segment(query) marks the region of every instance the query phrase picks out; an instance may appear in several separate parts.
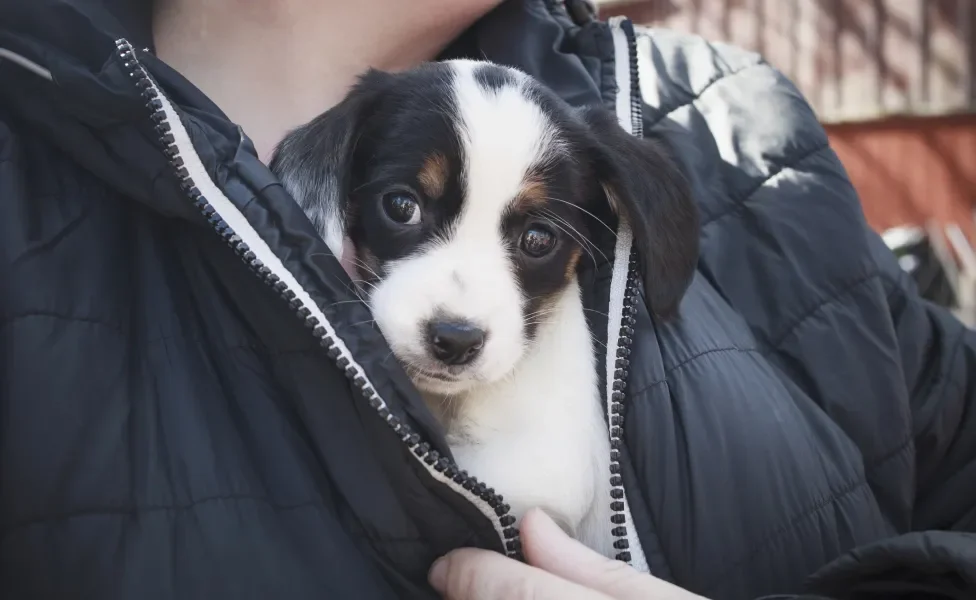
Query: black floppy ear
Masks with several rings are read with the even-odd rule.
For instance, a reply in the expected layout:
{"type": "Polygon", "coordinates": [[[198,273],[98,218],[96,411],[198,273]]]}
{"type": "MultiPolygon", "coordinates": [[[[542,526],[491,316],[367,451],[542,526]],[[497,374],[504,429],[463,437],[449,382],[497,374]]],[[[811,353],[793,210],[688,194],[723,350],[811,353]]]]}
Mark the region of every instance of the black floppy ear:
{"type": "Polygon", "coordinates": [[[377,98],[386,87],[391,75],[371,69],[363,75],[345,98],[337,105],[305,124],[289,132],[273,151],[269,167],[301,207],[335,254],[340,255],[344,238],[353,164],[356,145],[365,122],[373,109],[377,98]]]}
{"type": "Polygon", "coordinates": [[[689,185],[677,164],[669,157],[663,144],[654,140],[635,137],[621,128],[615,117],[606,110],[590,108],[581,111],[592,132],[593,144],[589,151],[591,164],[613,210],[626,218],[633,232],[634,242],[638,251],[645,296],[652,312],[660,319],[669,319],[677,314],[679,305],[694,275],[699,253],[699,216],[689,185]]]}

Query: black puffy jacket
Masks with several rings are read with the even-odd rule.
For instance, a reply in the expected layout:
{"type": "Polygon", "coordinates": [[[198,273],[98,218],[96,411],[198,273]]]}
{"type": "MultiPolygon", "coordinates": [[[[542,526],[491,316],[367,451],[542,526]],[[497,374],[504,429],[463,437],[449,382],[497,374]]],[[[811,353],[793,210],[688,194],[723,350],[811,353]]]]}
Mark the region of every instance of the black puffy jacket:
{"type": "MultiPolygon", "coordinates": [[[[519,540],[502,498],[453,468],[442,434],[359,304],[349,302],[348,280],[299,208],[256,156],[248,139],[204,95],[151,54],[148,2],[92,0],[3,0],[0,9],[0,550],[0,596],[7,598],[286,598],[293,599],[430,597],[425,574],[435,556],[471,544],[519,556],[519,540]]],[[[598,358],[605,392],[621,416],[612,425],[616,467],[613,529],[624,560],[714,600],[814,592],[836,598],[889,598],[893,590],[976,599],[976,337],[944,311],[921,300],[881,241],[865,225],[856,195],[809,107],[793,85],[757,56],[689,36],[594,20],[578,1],[510,0],[470,29],[449,51],[518,66],[574,104],[605,103],[634,135],[653,130],[668,139],[688,171],[703,216],[699,272],[682,306],[682,319],[665,327],[653,322],[631,280],[627,227],[602,242],[609,260],[581,273],[594,332],[611,350],[598,358]]]]}

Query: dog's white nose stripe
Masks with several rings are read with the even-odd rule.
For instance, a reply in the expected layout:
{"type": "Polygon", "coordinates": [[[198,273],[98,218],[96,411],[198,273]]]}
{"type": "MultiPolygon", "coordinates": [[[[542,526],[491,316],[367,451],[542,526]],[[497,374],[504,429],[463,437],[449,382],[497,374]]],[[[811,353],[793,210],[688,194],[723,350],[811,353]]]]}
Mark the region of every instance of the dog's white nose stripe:
{"type": "Polygon", "coordinates": [[[547,162],[547,155],[552,152],[555,137],[551,123],[540,107],[524,93],[524,77],[513,77],[512,83],[495,88],[487,88],[479,83],[475,73],[476,63],[455,62],[455,91],[463,158],[462,178],[465,196],[464,208],[458,221],[456,237],[468,239],[497,239],[501,244],[500,223],[503,214],[517,196],[527,176],[534,166],[547,162]]]}

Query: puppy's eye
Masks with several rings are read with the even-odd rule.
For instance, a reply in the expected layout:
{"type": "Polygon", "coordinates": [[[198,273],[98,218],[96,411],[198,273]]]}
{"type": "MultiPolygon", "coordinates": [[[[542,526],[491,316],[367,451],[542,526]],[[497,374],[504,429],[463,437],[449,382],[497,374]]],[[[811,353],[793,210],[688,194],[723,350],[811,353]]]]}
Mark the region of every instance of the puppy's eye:
{"type": "Polygon", "coordinates": [[[520,247],[525,254],[537,258],[541,257],[547,254],[554,248],[556,241],[556,236],[549,230],[539,225],[532,225],[523,232],[520,242],[520,247]]]}
{"type": "Polygon", "coordinates": [[[414,196],[407,192],[398,191],[385,194],[382,201],[385,213],[395,222],[407,225],[414,225],[420,223],[421,219],[421,210],[418,202],[414,196]]]}

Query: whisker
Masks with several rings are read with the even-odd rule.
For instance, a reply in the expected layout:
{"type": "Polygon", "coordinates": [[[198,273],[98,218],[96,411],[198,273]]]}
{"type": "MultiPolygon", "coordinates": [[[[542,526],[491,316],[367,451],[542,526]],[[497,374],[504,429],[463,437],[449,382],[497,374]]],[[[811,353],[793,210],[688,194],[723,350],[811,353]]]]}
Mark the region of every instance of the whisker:
{"type": "MultiPolygon", "coordinates": [[[[354,258],[354,264],[361,266],[371,274],[380,279],[379,275],[374,272],[369,266],[354,258]]],[[[375,288],[377,286],[372,283],[365,280],[358,279],[352,278],[353,284],[362,284],[369,285],[375,288]]],[[[314,253],[310,256],[329,256],[324,253],[314,253]]],[[[346,289],[349,291],[353,291],[347,286],[346,289]]]]}
{"type": "Polygon", "coordinates": [[[605,262],[609,262],[609,258],[607,256],[597,245],[590,240],[584,236],[573,227],[573,229],[581,239],[584,245],[592,250],[589,252],[590,256],[594,263],[596,263],[596,261],[592,251],[594,250],[602,256],[605,262]]]}
{"type": "Polygon", "coordinates": [[[368,307],[369,305],[367,301],[363,298],[355,280],[350,284],[346,284],[345,289],[353,295],[362,303],[368,307]]]}
{"type": "Polygon", "coordinates": [[[542,209],[542,214],[553,220],[553,224],[577,242],[588,254],[593,262],[597,262],[595,256],[590,248],[594,249],[603,257],[605,261],[609,262],[608,257],[594,244],[584,236],[573,226],[564,219],[547,209],[542,209]],[[569,227],[573,233],[564,228],[569,227]],[[561,228],[560,224],[566,226],[561,228]]]}
{"type": "Polygon", "coordinates": [[[370,319],[368,320],[356,322],[349,324],[349,327],[354,327],[367,324],[375,324],[375,319],[370,319]]]}
{"type": "Polygon", "coordinates": [[[362,268],[370,274],[377,278],[377,279],[381,279],[380,275],[362,260],[354,257],[353,260],[353,264],[362,268]]]}
{"type": "MultiPolygon", "coordinates": [[[[333,275],[333,277],[343,285],[343,289],[353,295],[360,302],[368,306],[368,302],[362,297],[357,288],[357,283],[369,284],[370,282],[353,280],[350,282],[343,281],[340,277],[333,275]]],[[[344,301],[338,302],[354,302],[356,301],[344,301]]]]}
{"type": "Polygon", "coordinates": [[[374,290],[378,288],[378,285],[374,283],[364,279],[356,279],[352,281],[354,284],[368,286],[374,290]]]}
{"type": "Polygon", "coordinates": [[[317,252],[315,252],[308,255],[310,258],[315,257],[331,257],[335,258],[335,255],[331,253],[317,252]]]}
{"type": "Polygon", "coordinates": [[[324,306],[323,308],[328,308],[339,305],[344,304],[365,304],[362,298],[358,298],[355,300],[344,300],[331,303],[324,306]]]}
{"type": "Polygon", "coordinates": [[[594,214],[583,207],[579,206],[558,198],[546,197],[546,200],[557,202],[573,207],[589,215],[611,233],[615,239],[618,237],[615,231],[608,225],[594,214]]]}
{"type": "Polygon", "coordinates": [[[591,334],[591,341],[601,346],[605,349],[607,349],[607,344],[591,334]]]}
{"type": "Polygon", "coordinates": [[[570,226],[566,221],[548,209],[543,209],[539,212],[544,216],[548,217],[552,222],[552,224],[576,242],[585,247],[585,240],[581,239],[578,235],[573,235],[580,233],[570,226]],[[573,232],[569,231],[567,228],[573,229],[573,232]]]}

